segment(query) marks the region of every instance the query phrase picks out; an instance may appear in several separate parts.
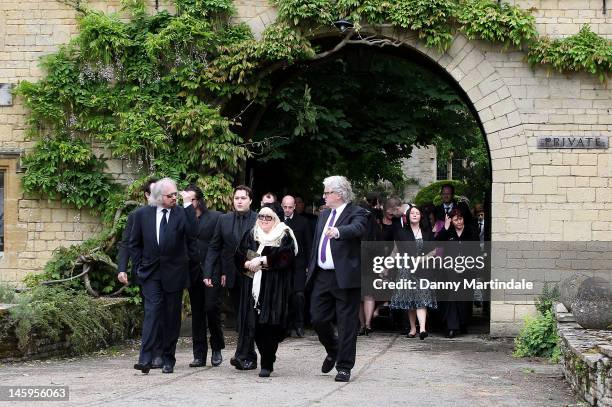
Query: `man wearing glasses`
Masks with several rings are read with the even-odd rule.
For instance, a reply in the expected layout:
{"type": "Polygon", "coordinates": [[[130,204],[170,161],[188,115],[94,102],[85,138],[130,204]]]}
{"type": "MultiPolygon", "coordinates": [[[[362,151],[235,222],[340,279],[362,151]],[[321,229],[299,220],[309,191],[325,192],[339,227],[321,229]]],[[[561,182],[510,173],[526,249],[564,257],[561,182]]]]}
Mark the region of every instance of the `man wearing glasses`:
{"type": "Polygon", "coordinates": [[[312,288],[311,307],[312,322],[320,341],[328,352],[320,370],[327,374],[335,366],[338,371],[334,381],[349,382],[350,374],[355,362],[357,333],[359,325],[358,316],[361,297],[360,293],[361,281],[360,256],[361,240],[365,232],[368,214],[366,210],[350,203],[354,198],[350,182],[344,176],[332,176],[323,180],[325,205],[329,208],[322,211],[318,219],[308,270],[306,288],[312,288]],[[337,321],[337,337],[333,325],[333,320],[337,321]]]}
{"type": "Polygon", "coordinates": [[[151,368],[156,336],[162,323],[162,373],[173,373],[175,362],[175,352],[180,330],[183,289],[189,287],[188,246],[193,244],[195,233],[195,211],[189,200],[184,198],[185,209],[176,205],[178,192],[176,184],[171,178],[163,178],[152,187],[149,199],[150,206],[136,210],[130,238],[130,251],[136,272],[141,284],[144,297],[144,318],[139,361],[133,367],[146,374],[151,368]]]}
{"type": "Polygon", "coordinates": [[[220,286],[227,287],[231,297],[236,317],[236,326],[239,334],[236,351],[234,357],[230,359],[230,363],[238,370],[251,370],[257,368],[257,357],[254,346],[254,338],[244,333],[240,328],[239,311],[241,294],[241,290],[250,292],[251,282],[236,269],[234,255],[245,233],[252,229],[256,221],[257,213],[251,210],[252,198],[252,190],[248,186],[240,185],[235,188],[233,194],[233,204],[234,210],[220,217],[209,245],[204,266],[204,282],[207,287],[220,286]],[[221,265],[221,274],[220,277],[215,266],[220,259],[221,265]]]}

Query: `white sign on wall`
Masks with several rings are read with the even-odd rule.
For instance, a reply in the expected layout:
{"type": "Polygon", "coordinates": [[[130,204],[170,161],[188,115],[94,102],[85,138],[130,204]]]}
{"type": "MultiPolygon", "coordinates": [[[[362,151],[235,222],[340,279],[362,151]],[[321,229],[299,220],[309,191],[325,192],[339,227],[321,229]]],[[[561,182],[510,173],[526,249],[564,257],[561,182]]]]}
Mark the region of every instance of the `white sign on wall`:
{"type": "Polygon", "coordinates": [[[1,83],[0,84],[0,106],[12,106],[12,101],[11,84],[1,83]]]}
{"type": "Polygon", "coordinates": [[[543,137],[538,137],[537,146],[540,149],[607,149],[609,145],[608,142],[608,138],[604,136],[596,136],[598,137],[591,136],[587,137],[567,136],[547,136],[543,137]]]}

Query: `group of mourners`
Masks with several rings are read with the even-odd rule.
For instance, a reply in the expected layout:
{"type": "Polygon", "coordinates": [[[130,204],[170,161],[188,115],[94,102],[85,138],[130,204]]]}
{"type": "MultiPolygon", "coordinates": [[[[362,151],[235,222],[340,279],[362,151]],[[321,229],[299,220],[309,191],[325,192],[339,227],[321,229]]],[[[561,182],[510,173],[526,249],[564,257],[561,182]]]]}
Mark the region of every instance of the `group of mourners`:
{"type": "MultiPolygon", "coordinates": [[[[260,377],[269,377],[273,370],[279,343],[292,332],[303,337],[305,316],[309,314],[312,325],[326,351],[320,371],[327,373],[336,368],[335,381],[349,382],[354,365],[358,333],[369,333],[376,303],[370,298],[361,296],[361,242],[366,240],[414,241],[419,250],[425,250],[433,240],[478,240],[478,231],[473,231],[467,204],[454,202],[452,184],[442,187],[443,204],[428,212],[394,198],[387,199],[381,212],[375,205],[356,205],[350,182],[344,176],[329,176],[323,182],[323,200],[316,214],[306,214],[302,196],[287,195],[279,202],[273,193],[264,194],[259,212],[252,211],[253,195],[250,187],[241,184],[233,189],[233,210],[224,214],[207,208],[201,188],[193,184],[179,192],[173,179],[149,179],[141,189],[148,204],[129,213],[119,249],[118,264],[118,280],[124,284],[139,284],[144,306],[144,317],[139,358],[134,368],[144,373],[159,367],[164,374],[174,372],[176,347],[180,332],[183,290],[188,287],[192,314],[193,358],[190,367],[206,366],[208,353],[207,330],[210,334],[211,364],[218,367],[223,361],[222,352],[225,346],[221,315],[222,298],[228,293],[236,316],[237,345],[229,364],[240,370],[256,370],[258,363],[255,345],[259,351],[260,377]],[[132,267],[128,280],[130,259],[132,267]]],[[[417,317],[421,340],[427,336],[426,323],[427,308],[434,309],[441,306],[430,289],[394,293],[389,305],[393,309],[407,310],[411,327],[408,336],[415,338],[417,317]]],[[[467,304],[446,305],[447,336],[452,337],[466,327],[468,313],[467,304]]]]}

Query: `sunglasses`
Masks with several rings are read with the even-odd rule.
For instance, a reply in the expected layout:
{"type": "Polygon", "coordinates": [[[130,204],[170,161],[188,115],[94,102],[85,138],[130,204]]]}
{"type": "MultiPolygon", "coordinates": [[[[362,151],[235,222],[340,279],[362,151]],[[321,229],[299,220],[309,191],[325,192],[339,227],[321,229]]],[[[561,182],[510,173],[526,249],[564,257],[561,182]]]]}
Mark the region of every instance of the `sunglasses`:
{"type": "Polygon", "coordinates": [[[174,192],[170,194],[162,195],[168,198],[170,198],[177,197],[178,193],[176,192],[174,192]]]}
{"type": "Polygon", "coordinates": [[[271,221],[273,220],[273,216],[267,215],[259,215],[256,217],[260,220],[271,221]]]}

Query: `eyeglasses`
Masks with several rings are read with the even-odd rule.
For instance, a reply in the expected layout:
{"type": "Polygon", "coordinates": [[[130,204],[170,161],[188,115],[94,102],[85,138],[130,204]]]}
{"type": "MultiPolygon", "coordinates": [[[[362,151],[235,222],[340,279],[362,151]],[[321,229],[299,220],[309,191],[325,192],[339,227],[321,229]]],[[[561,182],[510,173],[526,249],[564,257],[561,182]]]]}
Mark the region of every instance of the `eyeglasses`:
{"type": "Polygon", "coordinates": [[[178,196],[178,192],[173,192],[173,193],[162,195],[168,198],[178,197],[176,196],[178,196]]]}
{"type": "Polygon", "coordinates": [[[327,196],[331,194],[335,193],[335,191],[324,191],[323,194],[323,196],[327,196]]]}
{"type": "Polygon", "coordinates": [[[256,217],[260,220],[271,221],[273,220],[273,216],[267,215],[259,215],[256,217]]]}

